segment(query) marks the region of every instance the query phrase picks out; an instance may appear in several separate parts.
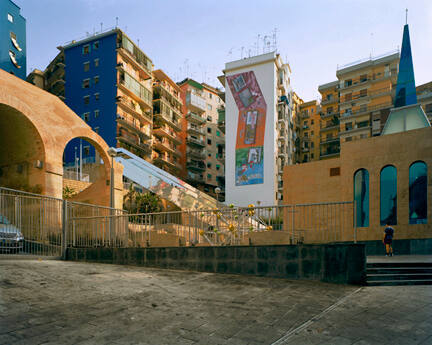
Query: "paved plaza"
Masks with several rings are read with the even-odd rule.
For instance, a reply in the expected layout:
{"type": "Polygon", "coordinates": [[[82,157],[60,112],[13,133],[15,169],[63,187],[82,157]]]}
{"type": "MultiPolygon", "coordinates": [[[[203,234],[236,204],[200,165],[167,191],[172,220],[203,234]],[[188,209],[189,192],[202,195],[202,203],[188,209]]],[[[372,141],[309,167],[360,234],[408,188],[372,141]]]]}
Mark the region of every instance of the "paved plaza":
{"type": "Polygon", "coordinates": [[[298,281],[250,276],[241,276],[154,269],[149,268],[33,259],[18,259],[9,255],[8,259],[0,258],[0,344],[235,344],[239,345],[248,344],[432,344],[432,288],[428,286],[362,287],[329,284],[312,281],[298,281]]]}

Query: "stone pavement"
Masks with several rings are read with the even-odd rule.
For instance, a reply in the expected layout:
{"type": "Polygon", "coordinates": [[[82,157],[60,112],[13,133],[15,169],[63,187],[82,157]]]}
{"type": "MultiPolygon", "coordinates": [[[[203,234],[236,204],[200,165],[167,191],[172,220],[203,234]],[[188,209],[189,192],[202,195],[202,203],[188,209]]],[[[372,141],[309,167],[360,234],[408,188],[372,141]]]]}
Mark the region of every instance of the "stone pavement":
{"type": "Polygon", "coordinates": [[[432,344],[432,289],[426,286],[380,287],[360,287],[329,284],[310,281],[297,281],[249,276],[240,276],[156,269],[137,267],[44,260],[0,260],[0,344],[239,344],[357,344],[432,344]]]}

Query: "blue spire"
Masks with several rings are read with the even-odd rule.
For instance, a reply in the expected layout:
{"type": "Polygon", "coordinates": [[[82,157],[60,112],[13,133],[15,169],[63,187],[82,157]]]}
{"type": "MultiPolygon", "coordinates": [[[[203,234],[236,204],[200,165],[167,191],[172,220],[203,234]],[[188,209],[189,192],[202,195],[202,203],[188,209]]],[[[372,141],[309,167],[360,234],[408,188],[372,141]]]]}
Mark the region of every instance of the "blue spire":
{"type": "Polygon", "coordinates": [[[394,104],[395,108],[413,104],[417,104],[417,100],[413,66],[411,49],[409,32],[408,23],[404,27],[402,46],[401,53],[396,91],[395,103],[394,104]]]}

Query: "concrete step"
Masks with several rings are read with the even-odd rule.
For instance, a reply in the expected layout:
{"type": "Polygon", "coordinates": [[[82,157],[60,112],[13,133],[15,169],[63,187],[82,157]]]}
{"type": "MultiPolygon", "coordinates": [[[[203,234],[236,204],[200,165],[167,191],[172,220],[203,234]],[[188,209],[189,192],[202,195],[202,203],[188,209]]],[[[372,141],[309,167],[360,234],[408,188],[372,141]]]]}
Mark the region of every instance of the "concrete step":
{"type": "Polygon", "coordinates": [[[413,285],[432,285],[432,280],[387,280],[383,281],[373,281],[371,282],[367,281],[366,284],[368,286],[392,286],[413,285]]]}
{"type": "Polygon", "coordinates": [[[377,281],[386,281],[390,280],[393,281],[398,280],[396,281],[405,280],[431,280],[432,282],[432,273],[430,274],[429,274],[407,273],[409,274],[404,273],[406,274],[367,274],[367,280],[368,282],[377,281]]]}
{"type": "Polygon", "coordinates": [[[432,285],[432,263],[424,262],[403,262],[391,261],[393,262],[369,263],[367,265],[367,275],[366,284],[370,286],[383,286],[406,285],[432,285]]]}
{"type": "Polygon", "coordinates": [[[378,268],[367,268],[366,272],[368,275],[371,274],[377,275],[378,274],[408,274],[412,273],[427,274],[432,274],[432,268],[422,267],[386,267],[382,268],[376,267],[378,268]]]}

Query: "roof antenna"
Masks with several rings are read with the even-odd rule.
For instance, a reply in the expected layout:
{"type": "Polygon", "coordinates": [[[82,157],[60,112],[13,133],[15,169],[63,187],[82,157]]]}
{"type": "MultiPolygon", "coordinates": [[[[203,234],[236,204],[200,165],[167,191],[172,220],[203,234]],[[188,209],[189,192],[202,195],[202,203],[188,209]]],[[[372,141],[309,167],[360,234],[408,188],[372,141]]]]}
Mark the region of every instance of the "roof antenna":
{"type": "Polygon", "coordinates": [[[118,17],[116,17],[116,29],[118,26],[118,17]]]}
{"type": "Polygon", "coordinates": [[[407,25],[408,11],[407,7],[406,10],[406,25],[407,25]]]}
{"type": "Polygon", "coordinates": [[[101,32],[102,34],[103,23],[102,22],[100,24],[101,28],[101,32]]]}

